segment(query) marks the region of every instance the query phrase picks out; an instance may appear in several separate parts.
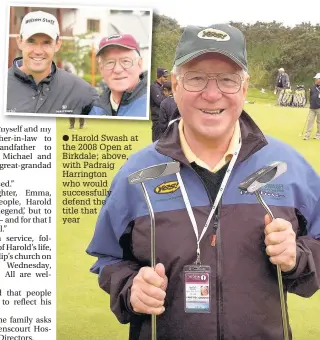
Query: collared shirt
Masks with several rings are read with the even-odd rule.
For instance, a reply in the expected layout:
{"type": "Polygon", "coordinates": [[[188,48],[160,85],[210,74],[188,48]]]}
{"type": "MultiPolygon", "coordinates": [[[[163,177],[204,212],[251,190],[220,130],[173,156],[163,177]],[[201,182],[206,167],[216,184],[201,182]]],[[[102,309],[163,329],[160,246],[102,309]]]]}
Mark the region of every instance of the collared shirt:
{"type": "Polygon", "coordinates": [[[235,127],[233,135],[229,144],[229,146],[226,152],[220,161],[212,168],[194,154],[190,148],[185,138],[183,130],[183,119],[181,119],[179,123],[179,136],[182,149],[187,159],[190,163],[194,162],[198,165],[214,173],[221,169],[224,165],[230,161],[236,149],[239,144],[239,140],[241,135],[239,121],[237,121],[235,127]]]}
{"type": "MultiPolygon", "coordinates": [[[[117,112],[119,107],[120,103],[116,103],[114,99],[113,98],[111,91],[110,94],[110,102],[112,109],[116,112],[117,112]]],[[[141,81],[140,78],[136,86],[138,86],[141,81]]],[[[123,96],[124,95],[122,95],[121,100],[123,96]]],[[[130,93],[129,90],[128,93],[130,93]]]]}
{"type": "Polygon", "coordinates": [[[8,70],[7,93],[7,112],[37,113],[66,114],[80,115],[81,114],[88,114],[92,106],[93,101],[98,98],[98,94],[95,88],[82,79],[57,67],[52,63],[54,70],[51,75],[42,80],[39,84],[36,84],[33,77],[27,75],[19,69],[18,65],[22,62],[22,58],[18,57],[13,62],[12,67],[8,70]]]}
{"type": "Polygon", "coordinates": [[[111,92],[110,95],[110,103],[113,110],[116,111],[118,110],[119,104],[115,102],[113,98],[111,92]]]}
{"type": "Polygon", "coordinates": [[[13,62],[13,63],[15,67],[15,73],[19,75],[20,73],[21,78],[27,79],[27,78],[32,82],[33,82],[35,87],[39,87],[37,86],[41,83],[50,83],[51,80],[56,71],[56,66],[54,62],[52,62],[51,66],[51,70],[49,74],[38,83],[35,80],[33,76],[25,73],[21,68],[23,64],[23,58],[21,57],[17,57],[13,62]]]}

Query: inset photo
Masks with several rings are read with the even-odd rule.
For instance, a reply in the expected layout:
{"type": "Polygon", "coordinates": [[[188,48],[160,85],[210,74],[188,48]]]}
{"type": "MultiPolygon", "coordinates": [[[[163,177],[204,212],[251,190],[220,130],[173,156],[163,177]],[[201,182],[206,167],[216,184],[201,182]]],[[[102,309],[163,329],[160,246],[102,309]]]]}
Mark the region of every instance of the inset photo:
{"type": "Polygon", "coordinates": [[[84,6],[75,8],[18,6],[10,5],[8,9],[9,22],[8,33],[8,63],[5,70],[7,74],[5,87],[7,91],[5,101],[5,115],[55,117],[149,120],[149,97],[151,58],[152,24],[153,9],[116,9],[93,6],[84,6]]]}

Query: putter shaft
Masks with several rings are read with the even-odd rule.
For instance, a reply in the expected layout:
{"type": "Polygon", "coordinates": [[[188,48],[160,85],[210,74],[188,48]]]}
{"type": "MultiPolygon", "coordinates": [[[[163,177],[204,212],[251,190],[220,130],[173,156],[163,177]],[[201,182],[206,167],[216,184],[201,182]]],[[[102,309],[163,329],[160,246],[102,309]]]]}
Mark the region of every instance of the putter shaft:
{"type": "MultiPolygon", "coordinates": [[[[155,218],[154,213],[151,202],[144,183],[146,181],[178,173],[180,170],[180,163],[175,161],[159,164],[145,168],[139,170],[133,173],[128,176],[128,180],[130,184],[136,184],[140,183],[142,190],[149,212],[151,223],[151,267],[155,269],[156,263],[155,244],[156,240],[155,229],[155,218]]],[[[151,315],[151,339],[156,340],[157,336],[156,321],[156,315],[151,315]]]]}
{"type": "MultiPolygon", "coordinates": [[[[284,340],[289,340],[288,323],[286,310],[284,293],[282,277],[282,273],[281,270],[280,265],[276,265],[279,290],[280,296],[280,300],[282,319],[284,338],[284,340]]],[[[255,192],[257,198],[259,202],[263,207],[266,211],[272,220],[274,220],[274,217],[270,209],[261,196],[259,191],[255,192]]]]}
{"type": "MultiPolygon", "coordinates": [[[[148,207],[151,223],[151,268],[155,268],[156,263],[155,244],[155,218],[153,209],[151,203],[150,199],[145,186],[143,182],[141,182],[141,187],[148,207]]],[[[156,315],[151,314],[151,330],[152,334],[151,337],[152,340],[156,340],[157,338],[156,319],[156,315]]]]}

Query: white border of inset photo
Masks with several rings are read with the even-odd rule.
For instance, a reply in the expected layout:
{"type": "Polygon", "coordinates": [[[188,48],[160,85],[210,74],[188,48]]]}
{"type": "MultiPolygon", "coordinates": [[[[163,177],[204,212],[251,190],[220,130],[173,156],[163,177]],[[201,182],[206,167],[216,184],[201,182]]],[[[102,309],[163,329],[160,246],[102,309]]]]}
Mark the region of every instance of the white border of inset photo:
{"type": "MultiPolygon", "coordinates": [[[[5,90],[4,97],[4,116],[24,116],[39,117],[74,118],[97,119],[128,120],[149,120],[150,91],[151,71],[152,39],[153,17],[153,8],[147,8],[117,7],[105,6],[105,7],[94,5],[90,6],[74,5],[75,4],[65,5],[60,5],[14,3],[7,3],[7,14],[6,45],[4,72],[4,86],[5,90]],[[149,20],[148,24],[140,22],[141,25],[148,26],[148,31],[144,30],[148,35],[148,44],[146,47],[146,38],[143,47],[139,38],[134,35],[134,25],[131,25],[130,32],[121,32],[121,22],[116,23],[119,27],[111,24],[113,32],[107,32],[103,35],[103,27],[101,30],[102,23],[100,23],[100,32],[93,32],[91,39],[86,40],[92,42],[87,46],[91,46],[94,50],[96,55],[100,42],[103,37],[107,37],[111,35],[132,34],[138,42],[140,49],[146,51],[142,54],[143,64],[143,72],[147,72],[146,101],[146,110],[145,115],[141,117],[131,116],[94,115],[84,114],[46,113],[41,112],[37,113],[21,112],[9,111],[7,110],[8,80],[8,72],[11,66],[10,65],[17,56],[13,56],[9,62],[10,53],[9,48],[10,48],[9,39],[19,36],[20,27],[20,23],[17,24],[16,32],[14,34],[10,33],[11,19],[10,10],[12,7],[16,9],[26,7],[29,12],[48,9],[54,10],[59,9],[87,10],[87,12],[94,11],[118,11],[123,13],[127,11],[132,11],[132,14],[146,12],[151,12],[148,16],[149,20]]],[[[75,40],[80,34],[77,30],[73,31],[71,36],[64,35],[65,27],[59,27],[63,45],[63,40],[72,40],[73,36],[75,40]]],[[[95,55],[92,63],[93,75],[100,74],[99,66],[95,55]]],[[[110,31],[110,19],[108,18],[104,24],[110,31]]],[[[60,69],[63,60],[59,60],[56,65],[60,69]]],[[[91,20],[95,17],[85,18],[87,24],[87,19],[91,20]]],[[[79,74],[75,74],[80,78],[84,75],[79,74]]],[[[56,107],[53,109],[57,111],[60,109],[56,107]]],[[[60,17],[56,20],[60,23],[60,17]]],[[[122,26],[128,26],[128,24],[124,25],[124,20],[122,26]]],[[[76,27],[74,22],[72,29],[76,27]]],[[[15,94],[19,97],[19,91],[15,94]]],[[[100,89],[99,95],[102,93],[100,89]]],[[[30,99],[32,99],[32,93],[30,99]]]]}

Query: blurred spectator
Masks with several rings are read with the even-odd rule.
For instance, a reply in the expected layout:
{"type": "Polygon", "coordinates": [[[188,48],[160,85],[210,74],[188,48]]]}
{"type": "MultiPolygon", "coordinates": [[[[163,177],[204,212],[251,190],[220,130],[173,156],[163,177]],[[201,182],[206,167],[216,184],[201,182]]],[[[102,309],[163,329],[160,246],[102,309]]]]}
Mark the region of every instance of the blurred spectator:
{"type": "Polygon", "coordinates": [[[177,106],[174,100],[173,94],[172,91],[172,85],[170,81],[168,81],[163,83],[163,91],[166,98],[162,101],[160,105],[159,120],[159,137],[167,128],[170,121],[172,120],[180,117],[179,112],[177,109],[177,106]]]}
{"type": "Polygon", "coordinates": [[[308,140],[310,137],[311,132],[314,124],[315,118],[317,122],[317,130],[316,134],[314,138],[320,140],[320,73],[317,73],[314,78],[314,85],[311,87],[310,92],[310,105],[307,123],[306,131],[305,135],[304,140],[308,140]]]}
{"type": "Polygon", "coordinates": [[[288,94],[286,90],[290,89],[290,82],[288,74],[286,73],[285,72],[284,68],[279,68],[278,73],[276,80],[276,83],[275,87],[274,94],[278,94],[277,104],[279,105],[283,105],[287,106],[287,103],[283,103],[283,100],[287,100],[287,94],[288,94]]]}
{"type": "Polygon", "coordinates": [[[160,129],[159,124],[160,104],[166,97],[163,92],[163,84],[167,81],[169,74],[167,70],[163,68],[157,68],[157,78],[155,82],[151,85],[150,92],[150,106],[151,110],[152,132],[152,140],[153,142],[157,140],[161,134],[161,127],[160,129]]]}
{"type": "Polygon", "coordinates": [[[276,84],[275,91],[277,93],[284,89],[289,89],[290,87],[290,82],[288,74],[286,73],[285,72],[284,68],[279,68],[278,73],[276,80],[276,84]]]}

